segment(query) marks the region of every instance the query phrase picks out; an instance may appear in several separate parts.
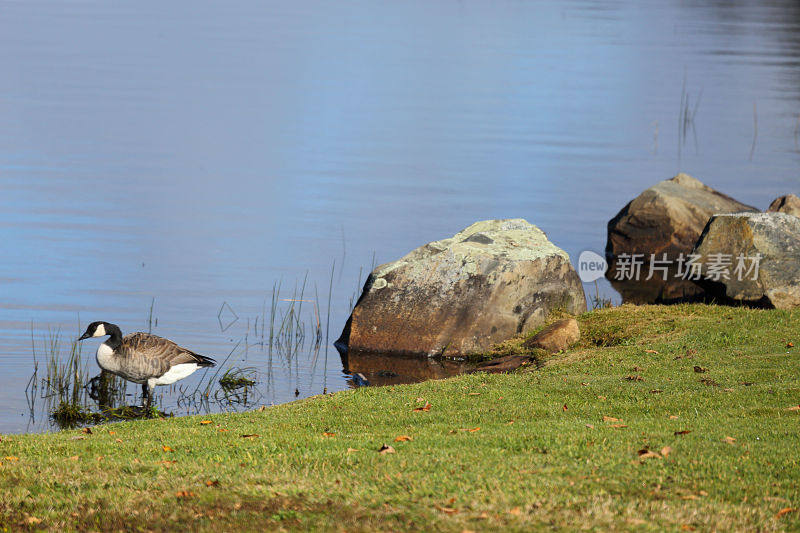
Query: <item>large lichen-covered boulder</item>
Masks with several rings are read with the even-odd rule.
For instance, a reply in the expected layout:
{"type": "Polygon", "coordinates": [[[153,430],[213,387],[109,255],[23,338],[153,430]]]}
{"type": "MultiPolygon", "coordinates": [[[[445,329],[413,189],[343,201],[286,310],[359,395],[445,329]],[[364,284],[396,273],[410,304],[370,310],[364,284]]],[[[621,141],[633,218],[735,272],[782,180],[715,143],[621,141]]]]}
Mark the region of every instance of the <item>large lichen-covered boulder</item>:
{"type": "Polygon", "coordinates": [[[337,344],[341,348],[344,344],[349,351],[364,351],[388,354],[456,357],[486,351],[494,344],[543,325],[550,312],[557,309],[573,313],[585,312],[586,306],[582,285],[566,253],[549,241],[543,232],[523,219],[479,221],[452,237],[421,246],[400,259],[377,267],[368,277],[361,296],[337,344]]]}
{"type": "Polygon", "coordinates": [[[793,194],[789,194],[777,198],[771,203],[766,212],[782,212],[800,217],[800,197],[793,194]]]}
{"type": "Polygon", "coordinates": [[[680,173],[674,177],[660,182],[644,191],[629,203],[612,219],[608,222],[606,252],[609,265],[606,276],[623,295],[624,300],[634,303],[642,303],[679,300],[693,297],[702,292],[697,286],[676,276],[676,262],[682,254],[689,254],[711,216],[718,213],[747,212],[759,212],[756,208],[743,204],[732,198],[709,187],[688,174],[680,173]],[[644,263],[639,280],[617,280],[619,258],[641,253],[640,260],[644,263]],[[651,257],[661,260],[665,258],[671,265],[669,275],[647,279],[651,257]]]}
{"type": "Polygon", "coordinates": [[[700,283],[706,290],[727,300],[782,309],[788,309],[800,306],[800,218],[783,213],[739,213],[713,216],[699,240],[693,253],[700,256],[697,260],[699,267],[700,283]]]}

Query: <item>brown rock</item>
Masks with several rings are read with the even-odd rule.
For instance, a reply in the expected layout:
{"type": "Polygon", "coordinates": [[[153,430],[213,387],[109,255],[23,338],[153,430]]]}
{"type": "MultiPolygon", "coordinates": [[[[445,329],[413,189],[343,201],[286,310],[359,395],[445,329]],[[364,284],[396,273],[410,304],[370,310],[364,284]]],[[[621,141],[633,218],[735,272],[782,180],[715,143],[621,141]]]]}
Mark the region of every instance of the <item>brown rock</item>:
{"type": "Polygon", "coordinates": [[[338,348],[395,355],[459,356],[488,351],[493,345],[543,325],[552,310],[558,309],[574,314],[584,312],[586,306],[582,285],[566,253],[549,241],[543,232],[523,219],[481,221],[474,224],[450,238],[430,243],[414,250],[399,260],[377,267],[371,274],[337,344],[338,348]]]}
{"type": "Polygon", "coordinates": [[[537,348],[542,349],[550,353],[555,353],[566,350],[580,339],[580,332],[578,322],[573,318],[559,320],[548,326],[523,344],[528,348],[537,348]]]}
{"type": "Polygon", "coordinates": [[[780,212],[789,214],[800,217],[800,197],[793,194],[787,194],[776,199],[772,202],[766,212],[780,212]]]}
{"type": "Polygon", "coordinates": [[[670,179],[665,180],[644,191],[621,210],[608,224],[608,235],[606,250],[609,266],[606,276],[623,296],[625,302],[641,303],[669,301],[695,297],[702,292],[700,288],[676,276],[678,266],[674,263],[681,255],[690,253],[711,216],[718,213],[749,212],[759,212],[756,208],[744,204],[705,185],[698,180],[682,172],[670,179]],[[619,281],[617,263],[621,254],[641,254],[644,261],[638,281],[619,281]],[[650,259],[653,254],[658,261],[666,254],[666,260],[673,262],[666,276],[657,270],[648,281],[650,259]]]}

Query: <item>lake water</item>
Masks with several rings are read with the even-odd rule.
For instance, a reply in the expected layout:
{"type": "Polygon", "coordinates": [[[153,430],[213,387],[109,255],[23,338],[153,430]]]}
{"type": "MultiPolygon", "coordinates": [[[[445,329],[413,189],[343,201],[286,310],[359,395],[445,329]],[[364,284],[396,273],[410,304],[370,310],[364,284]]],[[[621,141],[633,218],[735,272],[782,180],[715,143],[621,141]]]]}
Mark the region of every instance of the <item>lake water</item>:
{"type": "MultiPolygon", "coordinates": [[[[277,403],[350,386],[336,352],[324,341],[338,338],[352,299],[371,264],[389,261],[426,242],[449,236],[479,219],[523,217],[540,227],[575,260],[582,250],[604,251],[607,220],[643,189],[682,170],[741,201],[764,209],[777,195],[800,191],[800,5],[796,2],[611,2],[607,1],[493,2],[114,2],[0,1],[0,432],[40,431],[50,428],[40,399],[31,418],[24,390],[33,369],[32,336],[42,365],[42,337],[61,328],[64,353],[90,320],[117,322],[125,332],[147,329],[230,365],[257,369],[259,404],[277,403]],[[302,306],[307,341],[296,350],[270,350],[255,327],[269,317],[274,284],[282,283],[278,300],[289,299],[308,275],[302,306]],[[681,102],[688,100],[694,119],[684,133],[679,126],[681,102]],[[316,304],[321,318],[319,351],[311,340],[316,304]]],[[[177,391],[165,392],[162,405],[181,414],[177,391]]],[[[96,342],[89,340],[81,353],[93,373],[96,342]]],[[[183,383],[195,388],[203,377],[199,372],[183,383]]],[[[277,320],[292,305],[280,300],[277,320]]],[[[600,294],[616,297],[605,281],[600,294]]]]}

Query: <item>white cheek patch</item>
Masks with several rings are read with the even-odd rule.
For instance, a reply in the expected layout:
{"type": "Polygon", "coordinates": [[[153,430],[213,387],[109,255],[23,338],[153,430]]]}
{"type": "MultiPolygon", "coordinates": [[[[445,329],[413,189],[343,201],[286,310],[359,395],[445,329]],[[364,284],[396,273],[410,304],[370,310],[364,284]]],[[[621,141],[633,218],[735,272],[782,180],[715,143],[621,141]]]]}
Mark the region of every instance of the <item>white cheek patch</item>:
{"type": "Polygon", "coordinates": [[[98,337],[107,335],[103,324],[100,324],[96,329],[93,335],[93,337],[98,337]]]}

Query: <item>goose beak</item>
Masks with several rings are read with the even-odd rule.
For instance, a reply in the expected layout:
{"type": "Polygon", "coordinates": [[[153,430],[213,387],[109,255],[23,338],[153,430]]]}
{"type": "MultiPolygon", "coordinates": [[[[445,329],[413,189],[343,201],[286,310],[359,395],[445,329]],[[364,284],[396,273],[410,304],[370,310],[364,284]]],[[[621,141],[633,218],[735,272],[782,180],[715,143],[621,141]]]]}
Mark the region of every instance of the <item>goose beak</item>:
{"type": "Polygon", "coordinates": [[[77,341],[81,341],[85,339],[90,337],[91,336],[87,333],[84,333],[82,336],[77,339],[77,341]]]}

